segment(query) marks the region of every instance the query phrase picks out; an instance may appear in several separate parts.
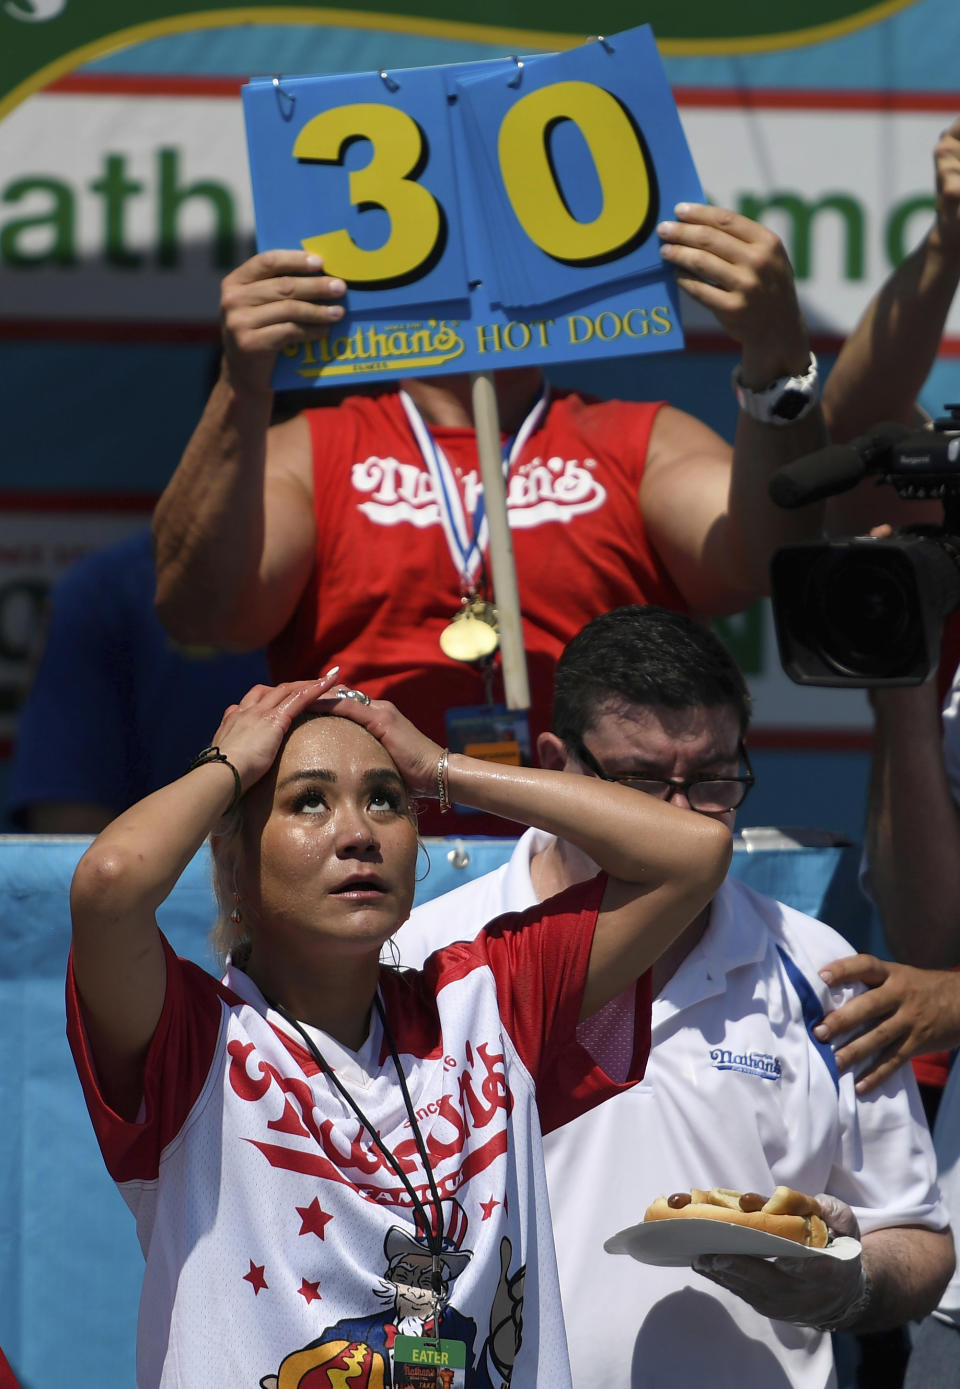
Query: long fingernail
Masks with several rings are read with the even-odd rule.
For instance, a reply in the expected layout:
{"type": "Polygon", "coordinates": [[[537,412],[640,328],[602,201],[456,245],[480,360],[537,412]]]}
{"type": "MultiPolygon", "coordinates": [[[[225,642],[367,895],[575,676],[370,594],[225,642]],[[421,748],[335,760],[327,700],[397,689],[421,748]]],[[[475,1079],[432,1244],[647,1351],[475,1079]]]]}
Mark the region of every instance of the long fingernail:
{"type": "Polygon", "coordinates": [[[330,680],[339,672],[340,666],[336,665],[331,668],[320,678],[323,680],[330,680]]]}

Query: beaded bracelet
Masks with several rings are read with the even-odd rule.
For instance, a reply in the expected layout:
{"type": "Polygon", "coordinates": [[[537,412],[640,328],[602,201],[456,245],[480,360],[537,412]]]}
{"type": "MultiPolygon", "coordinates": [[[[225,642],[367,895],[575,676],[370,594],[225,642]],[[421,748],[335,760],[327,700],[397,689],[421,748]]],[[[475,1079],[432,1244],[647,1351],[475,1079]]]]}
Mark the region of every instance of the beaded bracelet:
{"type": "Polygon", "coordinates": [[[444,748],[438,761],[436,773],[437,790],[440,812],[445,814],[450,808],[450,802],[448,797],[447,774],[447,769],[449,750],[444,748]]]}
{"type": "Polygon", "coordinates": [[[228,810],[232,810],[239,801],[243,793],[243,787],[239,772],[226,756],[222,754],[217,746],[213,745],[204,748],[186,769],[188,773],[201,766],[214,762],[222,763],[229,767],[233,774],[235,783],[235,792],[234,797],[228,810]]]}

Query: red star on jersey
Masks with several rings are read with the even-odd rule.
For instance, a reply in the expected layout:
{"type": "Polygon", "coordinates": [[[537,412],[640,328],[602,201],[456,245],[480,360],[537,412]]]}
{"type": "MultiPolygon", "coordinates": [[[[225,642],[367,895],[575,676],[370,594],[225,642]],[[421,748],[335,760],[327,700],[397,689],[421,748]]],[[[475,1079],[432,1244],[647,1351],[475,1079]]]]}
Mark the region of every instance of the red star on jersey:
{"type": "Polygon", "coordinates": [[[256,1296],[261,1289],[267,1289],[268,1285],[264,1277],[265,1265],[257,1266],[251,1259],[249,1272],[242,1276],[244,1280],[249,1282],[253,1288],[256,1296]]]}
{"type": "Polygon", "coordinates": [[[311,1283],[303,1277],[301,1286],[298,1292],[304,1299],[308,1305],[315,1300],[320,1300],[321,1296],[319,1293],[319,1281],[311,1283]]]}
{"type": "Polygon", "coordinates": [[[333,1217],[329,1214],[324,1212],[321,1207],[318,1198],[315,1197],[309,1206],[295,1208],[302,1221],[299,1235],[316,1234],[321,1240],[325,1238],[324,1230],[326,1225],[333,1217]]]}
{"type": "Polygon", "coordinates": [[[488,1201],[480,1203],[483,1214],[482,1218],[484,1221],[492,1217],[494,1209],[501,1203],[492,1197],[488,1201]]]}

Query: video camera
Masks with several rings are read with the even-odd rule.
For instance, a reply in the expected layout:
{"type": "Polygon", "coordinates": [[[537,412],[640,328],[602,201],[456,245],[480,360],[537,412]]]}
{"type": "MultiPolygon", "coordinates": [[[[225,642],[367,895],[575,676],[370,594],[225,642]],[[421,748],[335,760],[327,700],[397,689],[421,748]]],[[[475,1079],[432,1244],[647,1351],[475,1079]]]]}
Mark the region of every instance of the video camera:
{"type": "Polygon", "coordinates": [[[893,486],[902,498],[943,501],[943,526],[919,525],[900,527],[887,540],[861,536],[789,545],[775,552],[771,565],[772,603],[782,666],[797,684],[857,688],[920,685],[938,668],[942,620],[960,605],[960,405],[946,405],[950,417],[937,420],[932,430],[910,430],[899,424],[880,424],[848,445],[832,445],[785,466],[771,479],[769,493],[776,505],[790,509],[849,490],[869,475],[893,486]]]}

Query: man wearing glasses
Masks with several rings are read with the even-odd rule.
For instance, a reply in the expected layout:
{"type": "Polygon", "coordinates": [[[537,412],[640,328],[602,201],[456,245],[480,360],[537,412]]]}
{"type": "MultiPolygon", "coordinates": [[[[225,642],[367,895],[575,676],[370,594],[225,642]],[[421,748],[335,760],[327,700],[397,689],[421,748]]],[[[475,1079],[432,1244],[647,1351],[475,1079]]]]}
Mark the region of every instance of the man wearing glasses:
{"type": "MultiPolygon", "coordinates": [[[[936,1186],[932,1151],[911,1075],[901,1072],[863,1101],[811,1029],[850,993],[828,990],[817,970],[851,948],[830,929],[731,878],[651,972],[577,1031],[588,1060],[624,1086],[614,1098],[569,1124],[550,1114],[550,1096],[541,1099],[552,1210],[574,1384],[615,1389],[765,1386],[769,1389],[823,1389],[836,1384],[830,1330],[872,1331],[903,1323],[934,1305],[954,1263],[952,1243],[936,1186]],[[700,1260],[692,1267],[655,1267],[604,1253],[603,1240],[638,1221],[656,1195],[719,1186],[769,1195],[778,1183],[828,1198],[823,1212],[837,1233],[861,1232],[863,1256],[846,1263],[834,1258],[700,1260]],[[643,1081],[629,1084],[639,1071],[650,989],[652,1047],[643,1081]]],[[[588,624],[567,646],[557,666],[552,730],[537,742],[543,766],[615,780],[731,824],[754,780],[744,744],[751,703],[742,674],[718,638],[691,619],[661,607],[620,607],[588,624]]],[[[521,910],[595,873],[595,865],[565,843],[530,830],[502,868],[416,910],[398,937],[403,963],[416,964],[440,944],[470,935],[499,913],[521,910]]]]}

